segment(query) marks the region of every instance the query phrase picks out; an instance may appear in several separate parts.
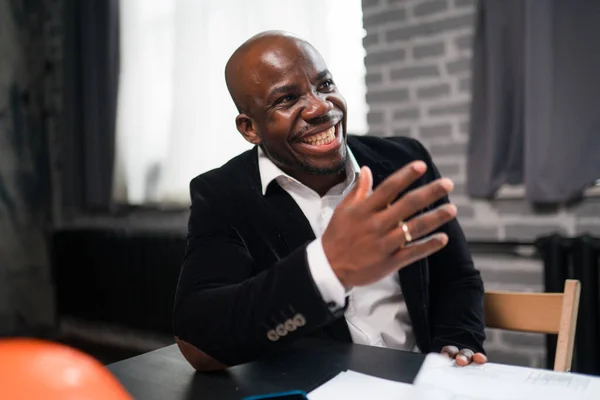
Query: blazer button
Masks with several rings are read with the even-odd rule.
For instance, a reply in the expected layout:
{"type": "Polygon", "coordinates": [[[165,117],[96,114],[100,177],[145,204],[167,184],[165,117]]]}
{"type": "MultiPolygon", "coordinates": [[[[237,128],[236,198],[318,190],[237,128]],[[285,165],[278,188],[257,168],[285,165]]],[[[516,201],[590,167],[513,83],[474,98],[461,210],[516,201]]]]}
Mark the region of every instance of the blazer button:
{"type": "Polygon", "coordinates": [[[288,332],[285,328],[284,325],[280,324],[276,327],[276,333],[281,337],[285,336],[289,333],[288,332]]]}
{"type": "Polygon", "coordinates": [[[271,330],[267,332],[267,335],[268,339],[274,342],[278,340],[279,339],[279,335],[273,330],[271,330]]]}
{"type": "Polygon", "coordinates": [[[298,313],[293,317],[293,321],[294,323],[297,327],[301,327],[305,325],[306,324],[306,320],[304,316],[302,314],[298,313]]]}
{"type": "Polygon", "coordinates": [[[289,320],[285,321],[285,325],[284,325],[287,331],[292,332],[296,330],[297,328],[297,327],[292,320],[293,319],[287,319],[289,320]]]}

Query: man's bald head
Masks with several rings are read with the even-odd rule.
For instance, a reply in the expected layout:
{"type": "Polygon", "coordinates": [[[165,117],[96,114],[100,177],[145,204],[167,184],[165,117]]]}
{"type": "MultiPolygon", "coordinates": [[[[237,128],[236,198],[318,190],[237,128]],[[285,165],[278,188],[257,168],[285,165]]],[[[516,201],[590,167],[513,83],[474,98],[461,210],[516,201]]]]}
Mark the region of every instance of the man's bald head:
{"type": "Polygon", "coordinates": [[[226,84],[239,112],[235,120],[237,129],[247,141],[260,147],[268,158],[283,171],[302,182],[314,181],[317,187],[324,188],[342,176],[348,154],[345,146],[346,104],[333,79],[322,56],[307,42],[290,33],[279,31],[267,31],[250,38],[233,53],[225,69],[226,84]]]}
{"type": "Polygon", "coordinates": [[[308,48],[315,52],[316,51],[308,42],[289,32],[273,30],[262,32],[250,38],[239,47],[235,51],[227,62],[225,70],[225,77],[227,86],[230,94],[237,108],[239,113],[250,113],[250,108],[251,94],[248,90],[250,85],[259,81],[261,77],[258,74],[256,67],[267,59],[268,60],[270,54],[277,56],[291,49],[308,48]]]}

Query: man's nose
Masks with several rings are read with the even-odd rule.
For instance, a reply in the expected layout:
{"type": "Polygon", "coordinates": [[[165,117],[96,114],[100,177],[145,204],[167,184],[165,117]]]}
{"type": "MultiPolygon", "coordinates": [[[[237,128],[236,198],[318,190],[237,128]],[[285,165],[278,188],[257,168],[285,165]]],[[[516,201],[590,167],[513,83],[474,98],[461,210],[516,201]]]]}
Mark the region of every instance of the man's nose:
{"type": "Polygon", "coordinates": [[[302,113],[303,120],[310,120],[324,116],[332,110],[334,106],[330,101],[325,98],[320,96],[317,94],[312,94],[307,100],[307,104],[302,113]]]}

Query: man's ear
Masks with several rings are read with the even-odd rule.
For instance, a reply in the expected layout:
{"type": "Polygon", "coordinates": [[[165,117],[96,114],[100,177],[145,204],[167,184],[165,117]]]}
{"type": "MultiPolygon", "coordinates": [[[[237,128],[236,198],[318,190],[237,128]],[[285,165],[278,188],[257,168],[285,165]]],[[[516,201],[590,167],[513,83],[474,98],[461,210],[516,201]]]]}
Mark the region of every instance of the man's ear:
{"type": "Polygon", "coordinates": [[[252,120],[247,114],[241,113],[236,118],[236,125],[238,130],[247,141],[255,145],[260,145],[262,141],[256,130],[252,120]]]}

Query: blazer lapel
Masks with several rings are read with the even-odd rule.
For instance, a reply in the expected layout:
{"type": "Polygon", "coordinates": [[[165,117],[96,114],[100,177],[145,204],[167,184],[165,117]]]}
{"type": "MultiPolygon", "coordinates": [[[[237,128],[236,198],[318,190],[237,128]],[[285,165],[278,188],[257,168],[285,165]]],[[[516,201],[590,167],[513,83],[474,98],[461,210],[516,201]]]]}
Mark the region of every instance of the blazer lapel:
{"type": "Polygon", "coordinates": [[[251,168],[249,168],[253,189],[268,213],[272,217],[268,220],[263,220],[264,224],[273,223],[278,233],[279,239],[283,240],[287,247],[288,253],[308,242],[315,239],[314,233],[310,224],[300,208],[289,194],[284,190],[280,186],[277,182],[271,182],[264,196],[262,193],[262,188],[259,170],[257,148],[255,147],[250,153],[250,158],[251,168]]]}
{"type": "MultiPolygon", "coordinates": [[[[425,274],[427,263],[426,258],[404,268],[399,271],[399,279],[401,288],[412,323],[419,348],[424,351],[430,347],[430,339],[427,308],[427,284],[425,274]]],[[[364,165],[370,167],[373,175],[373,188],[375,188],[398,168],[391,161],[377,159],[375,154],[370,154],[370,150],[357,140],[349,141],[353,153],[358,163],[361,167],[364,165]]]]}
{"type": "Polygon", "coordinates": [[[371,154],[371,150],[363,145],[360,141],[353,137],[349,137],[348,144],[356,160],[360,167],[367,166],[370,168],[373,175],[373,187],[374,189],[388,176],[394,171],[394,167],[392,163],[386,160],[379,159],[376,154],[371,154]]]}
{"type": "Polygon", "coordinates": [[[275,221],[287,244],[290,252],[306,243],[315,239],[315,235],[309,222],[300,208],[290,195],[276,182],[272,182],[267,191],[266,195],[264,196],[267,206],[275,217],[275,221]]]}
{"type": "MultiPolygon", "coordinates": [[[[276,182],[271,182],[265,195],[263,197],[262,193],[258,161],[257,147],[249,152],[251,165],[251,180],[253,184],[254,190],[260,197],[263,203],[271,214],[276,225],[288,247],[290,252],[302,245],[315,239],[315,235],[310,224],[301,209],[289,194],[276,182]]],[[[374,188],[378,185],[394,170],[392,164],[388,161],[377,161],[365,154],[360,143],[352,139],[351,148],[360,166],[365,165],[369,166],[372,170],[374,179],[374,188]],[[355,149],[354,143],[361,147],[355,149]]]]}

